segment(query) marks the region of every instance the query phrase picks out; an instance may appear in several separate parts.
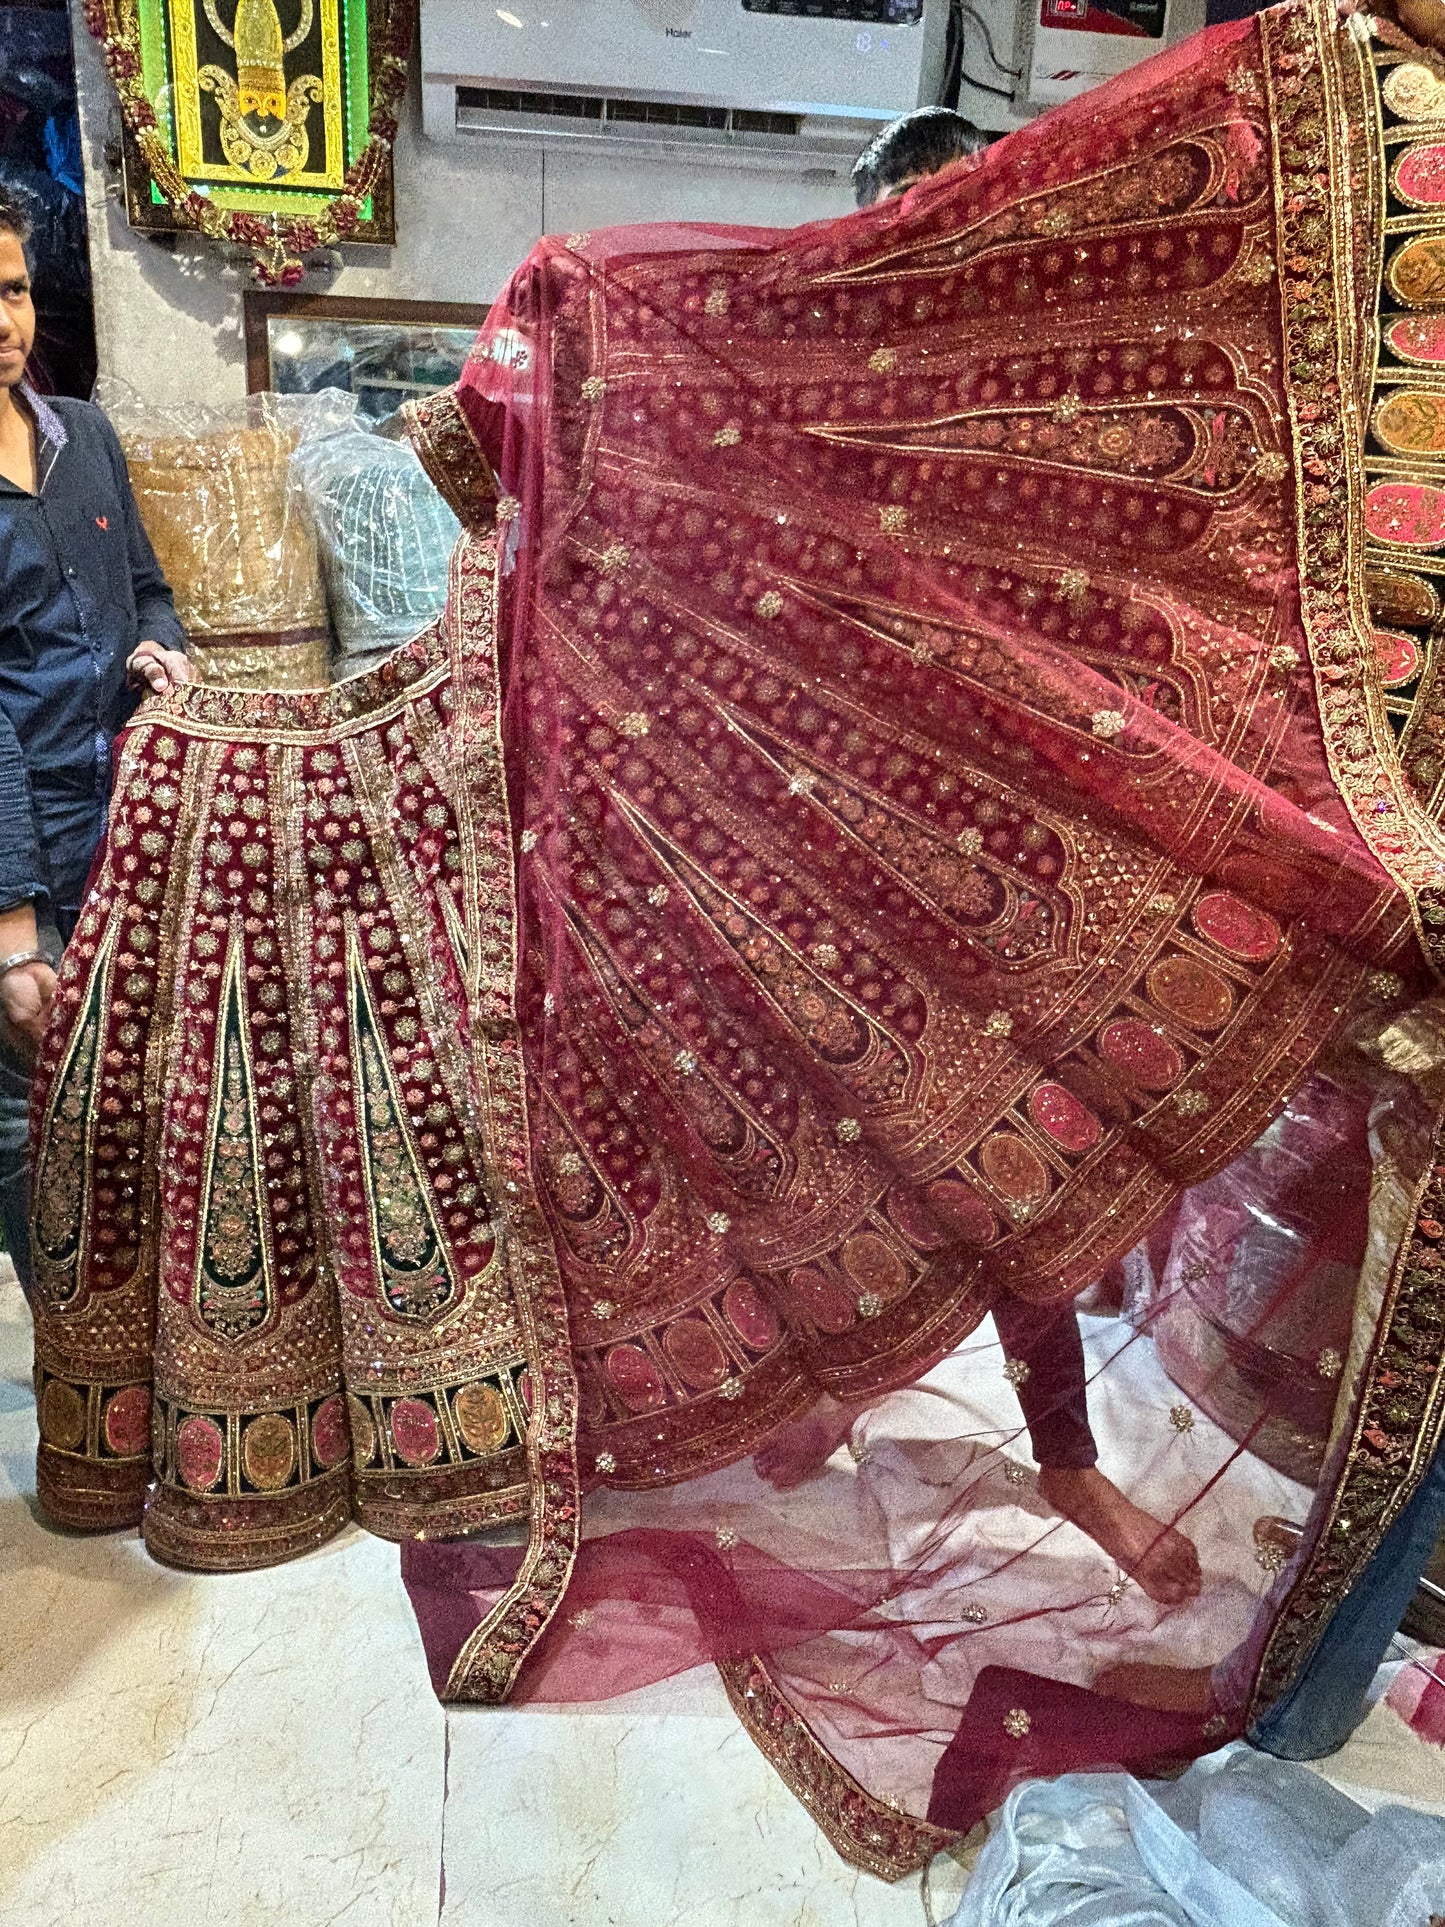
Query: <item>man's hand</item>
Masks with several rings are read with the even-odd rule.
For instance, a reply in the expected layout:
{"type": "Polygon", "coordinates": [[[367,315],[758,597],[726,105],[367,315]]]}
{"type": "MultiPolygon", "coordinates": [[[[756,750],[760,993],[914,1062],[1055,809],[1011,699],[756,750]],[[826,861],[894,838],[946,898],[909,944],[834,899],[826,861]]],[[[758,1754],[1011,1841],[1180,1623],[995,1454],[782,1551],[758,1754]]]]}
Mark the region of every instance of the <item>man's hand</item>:
{"type": "Polygon", "coordinates": [[[31,1062],[41,1045],[56,985],[56,973],[47,963],[35,962],[14,967],[0,978],[0,1013],[31,1062]]]}
{"type": "Polygon", "coordinates": [[[127,677],[132,686],[145,688],[151,693],[160,695],[195,678],[193,668],[183,651],[165,648],[153,640],[142,640],[127,661],[127,677]]]}

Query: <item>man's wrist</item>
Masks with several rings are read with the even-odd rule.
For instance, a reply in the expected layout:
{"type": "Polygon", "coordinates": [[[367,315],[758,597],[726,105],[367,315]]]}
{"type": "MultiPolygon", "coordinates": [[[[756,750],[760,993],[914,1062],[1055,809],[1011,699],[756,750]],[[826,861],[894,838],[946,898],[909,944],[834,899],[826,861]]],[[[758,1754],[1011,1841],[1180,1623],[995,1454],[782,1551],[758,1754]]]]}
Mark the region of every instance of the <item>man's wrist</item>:
{"type": "Polygon", "coordinates": [[[18,952],[34,950],[42,948],[38,927],[37,908],[33,899],[9,904],[0,911],[0,956],[9,956],[18,952]]]}
{"type": "Polygon", "coordinates": [[[14,971],[31,966],[43,966],[53,972],[56,966],[55,961],[47,952],[37,947],[0,957],[0,984],[14,971]]]}

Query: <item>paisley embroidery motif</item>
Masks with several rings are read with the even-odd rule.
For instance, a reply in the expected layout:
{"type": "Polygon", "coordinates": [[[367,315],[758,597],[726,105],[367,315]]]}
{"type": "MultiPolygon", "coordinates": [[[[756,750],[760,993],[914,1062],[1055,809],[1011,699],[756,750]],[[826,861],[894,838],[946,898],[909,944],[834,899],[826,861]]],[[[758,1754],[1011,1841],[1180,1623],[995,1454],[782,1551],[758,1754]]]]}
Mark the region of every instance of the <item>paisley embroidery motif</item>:
{"type": "Polygon", "coordinates": [[[108,941],[94,968],[90,989],[52,1092],[41,1134],[34,1179],[36,1209],[31,1247],[36,1289],[53,1306],[72,1304],[81,1286],[89,1211],[93,1142],[100,1113],[96,1100],[102,1023],[109,1003],[113,941],[108,941]]]}
{"type": "Polygon", "coordinates": [[[215,1336],[230,1343],[240,1343],[274,1316],[276,1306],[253,1075],[249,1054],[248,1014],[242,982],[240,937],[233,932],[226,964],[226,980],[219,1014],[212,1084],[213,1095],[193,1297],[197,1317],[215,1336]]]}
{"type": "Polygon", "coordinates": [[[432,1205],[432,1189],[424,1180],[407,1127],[402,1099],[392,1074],[387,1043],[373,1009],[354,929],[348,943],[353,1031],[353,1048],[362,1173],[384,1301],[394,1316],[423,1324],[435,1321],[459,1294],[457,1276],[432,1205]]]}

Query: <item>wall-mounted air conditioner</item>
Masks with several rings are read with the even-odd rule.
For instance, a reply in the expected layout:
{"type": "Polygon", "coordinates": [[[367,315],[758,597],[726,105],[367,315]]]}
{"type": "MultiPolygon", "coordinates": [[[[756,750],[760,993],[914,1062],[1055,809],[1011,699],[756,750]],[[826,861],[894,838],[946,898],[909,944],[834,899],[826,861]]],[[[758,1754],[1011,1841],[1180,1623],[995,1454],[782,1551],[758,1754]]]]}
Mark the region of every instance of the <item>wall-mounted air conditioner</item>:
{"type": "Polygon", "coordinates": [[[1057,105],[1111,78],[1205,26],[1205,0],[1020,0],[1020,24],[1023,29],[1021,71],[1015,98],[1020,106],[1033,111],[1057,105]]]}
{"type": "Polygon", "coordinates": [[[423,129],[434,140],[505,140],[552,148],[590,143],[660,159],[845,173],[872,133],[901,113],[936,99],[942,76],[948,0],[501,0],[422,0],[423,129]]]}

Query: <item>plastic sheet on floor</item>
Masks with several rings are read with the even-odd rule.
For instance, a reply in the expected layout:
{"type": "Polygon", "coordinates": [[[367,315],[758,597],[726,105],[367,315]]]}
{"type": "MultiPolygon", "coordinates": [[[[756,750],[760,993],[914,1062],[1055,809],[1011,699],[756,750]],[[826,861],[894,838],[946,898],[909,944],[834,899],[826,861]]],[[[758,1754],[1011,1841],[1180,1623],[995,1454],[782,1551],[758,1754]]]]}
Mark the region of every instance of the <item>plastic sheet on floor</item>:
{"type": "Polygon", "coordinates": [[[1276,1760],[1238,1744],[1201,1761],[1176,1782],[1141,1782],[1125,1774],[1071,1775],[1019,1786],[1001,1809],[952,1927],[1218,1927],[1422,1927],[1445,1908],[1445,1820],[1399,1807],[1383,1807],[1373,1816],[1306,1768],[1276,1760]]]}

